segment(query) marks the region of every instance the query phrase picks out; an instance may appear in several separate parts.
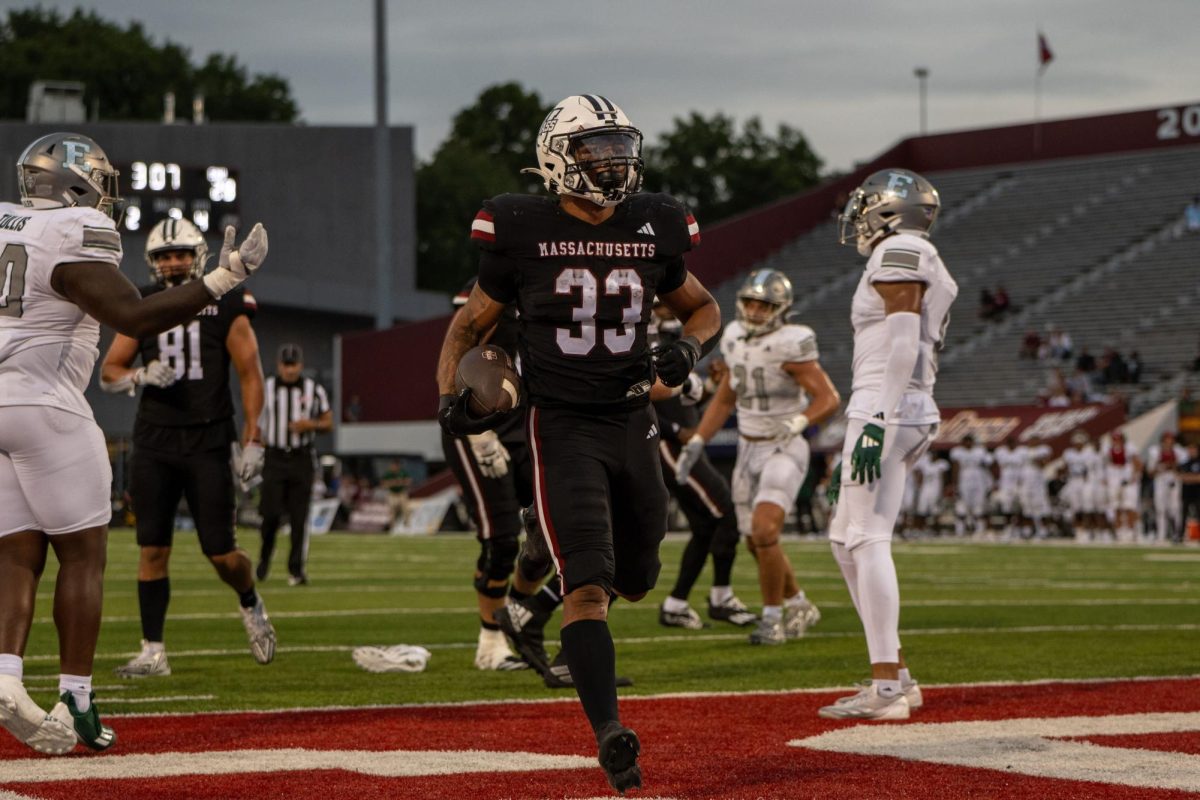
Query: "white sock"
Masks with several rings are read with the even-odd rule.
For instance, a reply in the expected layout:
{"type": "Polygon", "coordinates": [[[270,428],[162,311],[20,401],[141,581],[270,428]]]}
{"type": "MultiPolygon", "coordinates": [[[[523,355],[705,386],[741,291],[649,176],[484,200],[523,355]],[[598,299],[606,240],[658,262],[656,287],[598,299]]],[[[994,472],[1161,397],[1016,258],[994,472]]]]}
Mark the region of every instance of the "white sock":
{"type": "Polygon", "coordinates": [[[728,600],[734,596],[731,586],[713,586],[710,590],[709,600],[713,606],[722,605],[728,600]]]}
{"type": "Polygon", "coordinates": [[[899,668],[899,678],[902,685],[907,685],[914,682],[908,669],[909,668],[899,668]]]}
{"type": "Polygon", "coordinates": [[[764,605],[762,611],[762,618],[767,621],[776,622],[780,622],[782,619],[782,606],[770,606],[764,605]]]}
{"type": "Polygon", "coordinates": [[[92,675],[83,676],[64,674],[60,674],[59,689],[59,694],[69,691],[74,699],[76,709],[85,713],[90,707],[90,696],[92,689],[92,675]]]}
{"type": "Polygon", "coordinates": [[[893,698],[902,693],[901,680],[889,680],[875,679],[873,682],[880,696],[886,698],[893,698]]]}
{"type": "Polygon", "coordinates": [[[143,640],[143,652],[151,654],[156,654],[164,651],[165,647],[163,642],[152,642],[143,640]]]}
{"type": "Polygon", "coordinates": [[[806,601],[806,597],[804,591],[800,590],[797,594],[792,597],[785,599],[785,606],[792,607],[803,605],[806,601]]]}
{"type": "Polygon", "coordinates": [[[669,596],[664,599],[663,606],[664,610],[671,613],[684,613],[688,608],[688,604],[686,600],[681,600],[672,596],[669,596]]]}
{"type": "Polygon", "coordinates": [[[19,681],[23,679],[23,657],[11,654],[0,654],[0,675],[8,675],[17,678],[19,681]]]}
{"type": "Polygon", "coordinates": [[[491,630],[481,627],[479,633],[479,637],[478,641],[480,646],[493,646],[498,642],[506,645],[506,640],[503,631],[499,630],[491,630]]]}

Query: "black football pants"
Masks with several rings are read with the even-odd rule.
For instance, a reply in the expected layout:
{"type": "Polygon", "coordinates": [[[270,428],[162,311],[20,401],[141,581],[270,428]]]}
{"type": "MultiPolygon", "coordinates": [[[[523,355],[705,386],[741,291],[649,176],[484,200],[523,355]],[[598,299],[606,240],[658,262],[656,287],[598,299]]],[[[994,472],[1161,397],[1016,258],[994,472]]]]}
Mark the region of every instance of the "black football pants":
{"type": "Polygon", "coordinates": [[[265,457],[260,507],[262,544],[261,563],[269,564],[274,551],[277,531],[285,512],[291,525],[291,544],[288,562],[288,573],[295,577],[305,576],[308,550],[308,535],[307,524],[311,500],[314,474],[313,453],[308,447],[289,451],[268,447],[265,457]]]}

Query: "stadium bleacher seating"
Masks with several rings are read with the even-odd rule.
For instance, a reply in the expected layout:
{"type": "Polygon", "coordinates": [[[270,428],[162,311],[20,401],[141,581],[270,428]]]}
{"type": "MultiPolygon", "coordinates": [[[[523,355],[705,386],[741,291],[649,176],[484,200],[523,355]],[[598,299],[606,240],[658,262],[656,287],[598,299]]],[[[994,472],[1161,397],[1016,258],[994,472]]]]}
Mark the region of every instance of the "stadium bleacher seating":
{"type": "MultiPolygon", "coordinates": [[[[1192,147],[927,174],[941,192],[944,208],[934,238],[960,289],[939,374],[938,397],[943,405],[990,405],[1034,402],[1052,364],[1017,358],[1023,334],[1032,328],[1044,334],[1051,323],[1071,333],[1076,353],[1085,345],[1097,357],[1106,346],[1125,354],[1138,350],[1144,366],[1141,384],[1123,388],[1136,410],[1168,396],[1183,383],[1182,369],[1195,354],[1200,333],[1195,322],[1200,298],[1200,235],[1185,231],[1182,211],[1200,186],[1200,148],[1192,147]],[[1015,310],[1000,321],[984,321],[978,315],[980,291],[1005,285],[1015,310]]],[[[826,370],[843,392],[849,388],[852,341],[848,305],[860,274],[861,261],[852,248],[839,246],[833,217],[758,264],[784,271],[794,282],[797,300],[793,318],[816,329],[826,370]]],[[[713,292],[730,319],[740,278],[721,283],[713,292]]]]}

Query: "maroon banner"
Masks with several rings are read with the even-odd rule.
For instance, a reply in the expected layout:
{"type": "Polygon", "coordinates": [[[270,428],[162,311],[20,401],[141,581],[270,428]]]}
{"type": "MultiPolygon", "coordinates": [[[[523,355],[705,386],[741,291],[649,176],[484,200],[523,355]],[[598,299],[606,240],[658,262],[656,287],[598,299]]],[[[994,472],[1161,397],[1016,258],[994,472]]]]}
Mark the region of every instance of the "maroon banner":
{"type": "MultiPolygon", "coordinates": [[[[1001,445],[1009,436],[1015,436],[1020,444],[1048,444],[1056,456],[1069,446],[1071,434],[1080,428],[1096,438],[1121,425],[1127,419],[1124,409],[1116,404],[1091,404],[1061,408],[1027,405],[984,407],[957,407],[940,409],[942,418],[939,434],[933,445],[937,450],[947,450],[956,445],[968,434],[989,448],[1001,445]]],[[[840,416],[825,426],[811,441],[812,450],[829,453],[841,451],[846,429],[846,418],[840,416]]]]}
{"type": "Polygon", "coordinates": [[[1123,407],[1118,404],[1091,404],[1061,408],[1022,405],[970,408],[941,408],[942,422],[934,448],[947,449],[959,443],[969,433],[988,448],[1002,444],[1008,437],[1015,437],[1020,444],[1048,444],[1056,455],[1069,446],[1071,434],[1080,428],[1096,438],[1124,423],[1126,416],[1123,407]]]}

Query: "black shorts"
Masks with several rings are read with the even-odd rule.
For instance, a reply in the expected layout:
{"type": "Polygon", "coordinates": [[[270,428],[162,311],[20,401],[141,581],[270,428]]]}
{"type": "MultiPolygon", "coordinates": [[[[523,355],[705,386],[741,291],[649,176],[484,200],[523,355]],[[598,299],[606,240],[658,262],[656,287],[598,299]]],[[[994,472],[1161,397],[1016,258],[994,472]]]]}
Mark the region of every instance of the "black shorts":
{"type": "Polygon", "coordinates": [[[595,414],[564,408],[531,408],[527,415],[528,436],[533,462],[536,502],[539,519],[567,593],[578,587],[591,584],[632,596],[653,589],[661,567],[658,552],[667,524],[667,492],[661,475],[658,450],[659,436],[655,411],[648,405],[638,409],[607,414],[595,414]]]}
{"type": "Polygon", "coordinates": [[[137,541],[140,546],[167,547],[172,545],[176,512],[181,498],[186,498],[189,510],[194,520],[202,552],[207,556],[223,555],[236,549],[234,523],[236,506],[230,452],[227,447],[189,453],[159,451],[137,446],[132,457],[130,489],[136,517],[137,541]]]}
{"type": "Polygon", "coordinates": [[[442,433],[442,443],[445,459],[462,488],[464,499],[480,540],[516,540],[521,532],[520,511],[533,504],[532,469],[528,450],[522,437],[507,437],[502,440],[510,455],[509,472],[501,478],[489,478],[482,475],[467,437],[454,438],[442,433]]]}

